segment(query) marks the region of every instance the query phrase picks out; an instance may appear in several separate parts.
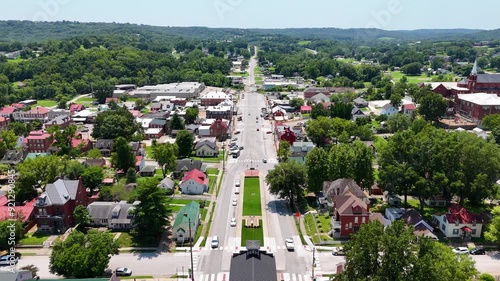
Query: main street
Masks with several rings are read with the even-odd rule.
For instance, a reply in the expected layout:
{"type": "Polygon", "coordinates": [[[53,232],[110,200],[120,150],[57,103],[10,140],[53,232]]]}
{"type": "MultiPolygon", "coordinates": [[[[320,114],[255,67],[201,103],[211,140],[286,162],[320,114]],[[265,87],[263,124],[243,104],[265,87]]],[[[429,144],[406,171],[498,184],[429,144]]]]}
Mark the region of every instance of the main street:
{"type": "Polygon", "coordinates": [[[261,197],[263,208],[264,246],[269,247],[274,253],[278,272],[283,272],[305,276],[310,270],[312,253],[305,250],[301,245],[295,226],[293,215],[285,201],[277,198],[269,193],[264,179],[268,172],[277,163],[277,159],[273,134],[266,133],[273,131],[272,124],[260,116],[261,108],[266,108],[265,96],[252,91],[255,81],[254,70],[257,62],[254,56],[249,63],[249,75],[246,81],[246,91],[241,95],[238,105],[238,114],[242,117],[242,121],[235,121],[234,130],[241,132],[233,137],[238,137],[237,144],[244,147],[239,157],[235,159],[230,157],[226,163],[224,176],[220,191],[216,202],[215,213],[206,247],[199,254],[197,273],[195,274],[196,280],[207,280],[203,277],[212,276],[221,272],[229,272],[232,252],[241,245],[241,234],[242,192],[238,195],[234,194],[234,179],[240,179],[243,185],[244,179],[244,171],[253,168],[259,171],[261,180],[261,197]],[[296,245],[296,252],[288,252],[285,248],[284,240],[289,237],[293,238],[296,245]],[[219,249],[211,249],[209,241],[214,236],[219,236],[219,249]],[[230,220],[234,217],[238,223],[236,227],[230,227],[230,220]],[[239,204],[235,207],[231,205],[231,201],[237,197],[239,204]]]}

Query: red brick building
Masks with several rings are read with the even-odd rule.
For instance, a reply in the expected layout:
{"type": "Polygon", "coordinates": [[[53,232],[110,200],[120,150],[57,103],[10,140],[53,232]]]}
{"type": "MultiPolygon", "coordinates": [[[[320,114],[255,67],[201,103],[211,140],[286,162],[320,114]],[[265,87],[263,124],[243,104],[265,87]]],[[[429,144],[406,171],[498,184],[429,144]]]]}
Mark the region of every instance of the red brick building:
{"type": "Polygon", "coordinates": [[[476,60],[470,75],[465,79],[459,82],[458,83],[458,87],[468,88],[471,93],[492,93],[500,95],[500,74],[478,74],[477,60],[476,60]]]}
{"type": "Polygon", "coordinates": [[[81,179],[77,180],[65,180],[59,179],[53,183],[47,184],[45,190],[38,198],[34,206],[35,208],[35,216],[37,223],[38,230],[43,232],[52,233],[63,233],[70,227],[75,225],[75,220],[73,214],[75,208],[80,205],[87,206],[88,200],[86,191],[81,179]]]}
{"type": "Polygon", "coordinates": [[[280,141],[287,141],[291,146],[296,141],[296,137],[294,132],[289,129],[291,128],[287,127],[286,127],[282,133],[280,135],[280,141]]]}
{"type": "Polygon", "coordinates": [[[204,96],[200,98],[202,107],[203,106],[214,106],[218,105],[228,99],[230,99],[230,96],[222,92],[209,92],[204,96]]]}
{"type": "Polygon", "coordinates": [[[447,98],[452,98],[457,94],[470,93],[469,89],[465,87],[461,87],[455,82],[431,82],[427,83],[421,83],[420,86],[421,88],[428,87],[435,93],[439,94],[444,97],[447,98]]]}
{"type": "Polygon", "coordinates": [[[38,106],[37,107],[30,109],[32,110],[24,111],[18,111],[14,112],[13,116],[15,121],[18,122],[29,123],[35,120],[41,120],[43,123],[48,117],[48,112],[51,111],[47,108],[38,106]]]}
{"type": "Polygon", "coordinates": [[[10,118],[6,117],[1,117],[0,115],[0,131],[8,128],[9,124],[10,124],[10,118]]]}
{"type": "Polygon", "coordinates": [[[500,113],[500,98],[497,94],[477,93],[472,94],[459,94],[456,96],[455,107],[457,113],[461,114],[470,118],[476,121],[482,120],[483,117],[492,114],[496,114],[500,113]]]}
{"type": "Polygon", "coordinates": [[[212,137],[216,137],[218,139],[223,139],[227,138],[228,134],[228,127],[229,127],[227,123],[221,119],[217,119],[210,125],[210,129],[209,129],[211,138],[212,137]]]}
{"type": "Polygon", "coordinates": [[[74,103],[70,105],[69,109],[72,115],[73,114],[77,112],[81,111],[85,109],[85,106],[81,104],[76,104],[74,103]]]}
{"type": "Polygon", "coordinates": [[[53,142],[53,140],[50,134],[49,134],[44,131],[31,131],[28,137],[25,138],[26,148],[27,149],[29,153],[44,153],[48,151],[53,142]]]}
{"type": "Polygon", "coordinates": [[[335,217],[332,219],[334,231],[334,236],[345,238],[358,231],[361,225],[369,222],[370,215],[369,208],[369,204],[366,204],[363,200],[352,194],[347,195],[343,195],[335,196],[334,204],[335,212],[335,217]]]}

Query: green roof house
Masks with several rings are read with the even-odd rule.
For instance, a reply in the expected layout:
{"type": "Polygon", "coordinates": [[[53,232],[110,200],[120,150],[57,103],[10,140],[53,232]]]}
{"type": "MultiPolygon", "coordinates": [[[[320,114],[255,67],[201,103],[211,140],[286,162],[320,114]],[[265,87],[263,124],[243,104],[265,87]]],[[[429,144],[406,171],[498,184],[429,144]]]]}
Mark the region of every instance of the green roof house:
{"type": "Polygon", "coordinates": [[[183,243],[192,239],[194,239],[198,227],[200,222],[200,204],[195,201],[191,201],[191,202],[181,208],[181,209],[177,215],[173,227],[173,233],[175,238],[177,242],[183,243]],[[191,233],[189,233],[189,224],[191,224],[191,233]]]}

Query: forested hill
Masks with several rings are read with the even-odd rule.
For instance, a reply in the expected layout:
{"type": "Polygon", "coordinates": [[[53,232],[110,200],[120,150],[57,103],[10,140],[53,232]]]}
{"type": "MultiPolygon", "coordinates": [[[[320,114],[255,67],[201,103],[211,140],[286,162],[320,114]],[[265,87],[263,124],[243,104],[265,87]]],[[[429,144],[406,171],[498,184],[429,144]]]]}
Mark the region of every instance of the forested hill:
{"type": "Polygon", "coordinates": [[[444,39],[448,40],[468,38],[478,40],[491,40],[500,38],[500,29],[488,31],[469,29],[428,29],[405,31],[392,31],[377,29],[366,29],[362,28],[352,29],[326,28],[300,28],[278,29],[247,29],[225,28],[189,27],[173,27],[110,23],[85,23],[65,21],[59,22],[4,21],[0,21],[0,42],[7,42],[18,41],[24,43],[35,41],[39,42],[51,39],[63,39],[81,36],[116,35],[134,35],[139,34],[143,35],[167,37],[183,37],[195,39],[228,40],[242,36],[249,41],[257,40],[264,36],[271,36],[281,35],[304,39],[357,40],[367,40],[380,39],[404,41],[413,41],[433,39],[437,40],[444,39]]]}

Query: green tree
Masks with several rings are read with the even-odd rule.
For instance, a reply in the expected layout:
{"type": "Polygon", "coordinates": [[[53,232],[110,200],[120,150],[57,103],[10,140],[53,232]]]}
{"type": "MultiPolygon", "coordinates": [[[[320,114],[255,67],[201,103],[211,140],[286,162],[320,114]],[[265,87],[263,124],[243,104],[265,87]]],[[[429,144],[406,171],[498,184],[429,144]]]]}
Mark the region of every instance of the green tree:
{"type": "Polygon", "coordinates": [[[177,113],[174,113],[171,120],[169,124],[169,128],[172,130],[183,130],[185,127],[184,123],[177,113]]]}
{"type": "Polygon", "coordinates": [[[136,236],[149,244],[155,244],[161,236],[165,227],[169,224],[167,219],[171,211],[168,207],[168,202],[162,190],[157,185],[157,180],[150,178],[148,178],[139,185],[137,189],[137,196],[136,200],[141,201],[136,207],[134,211],[135,217],[135,232],[136,236]]]}
{"type": "Polygon", "coordinates": [[[126,182],[127,184],[132,183],[136,183],[137,179],[136,170],[133,168],[129,168],[127,171],[126,178],[126,182]]]}
{"type": "Polygon", "coordinates": [[[187,107],[185,116],[186,122],[186,123],[191,124],[195,122],[198,117],[199,113],[199,111],[198,107],[191,107],[193,108],[188,108],[187,107]]]}
{"type": "Polygon", "coordinates": [[[500,127],[500,114],[493,114],[485,116],[482,120],[482,126],[487,130],[492,130],[495,128],[500,127]]]}
{"type": "Polygon", "coordinates": [[[496,244],[499,249],[500,249],[500,207],[496,206],[492,211],[493,218],[488,226],[487,230],[484,234],[484,237],[490,242],[496,244]]]}
{"type": "Polygon", "coordinates": [[[288,200],[292,206],[297,206],[296,203],[300,202],[303,197],[303,193],[306,182],[306,170],[304,165],[300,164],[295,161],[289,162],[281,162],[271,170],[270,170],[265,179],[269,186],[270,193],[276,195],[280,198],[288,200]]]}
{"type": "Polygon", "coordinates": [[[399,114],[390,115],[386,122],[389,129],[393,133],[406,130],[410,127],[412,122],[410,117],[404,114],[399,113],[399,114]]]}
{"type": "Polygon", "coordinates": [[[141,98],[140,98],[135,101],[135,109],[137,110],[141,110],[145,108],[147,104],[145,100],[141,98]]]}
{"type": "Polygon", "coordinates": [[[186,158],[190,156],[192,152],[193,148],[194,138],[193,134],[191,132],[184,130],[182,130],[177,133],[175,144],[177,145],[178,149],[178,157],[181,158],[186,158]]]}
{"type": "Polygon", "coordinates": [[[415,237],[413,227],[405,225],[403,221],[397,221],[385,229],[382,224],[377,221],[364,224],[356,234],[352,235],[349,243],[345,246],[346,256],[345,271],[336,276],[336,280],[368,280],[391,281],[420,280],[443,280],[447,281],[460,280],[472,280],[478,273],[474,265],[474,261],[468,256],[453,254],[450,248],[435,241],[421,237],[415,237]]]}
{"type": "Polygon", "coordinates": [[[286,141],[280,141],[277,155],[279,159],[283,162],[286,162],[288,159],[291,153],[290,150],[290,144],[286,141]]]}
{"type": "Polygon", "coordinates": [[[36,187],[45,187],[46,183],[51,183],[55,181],[57,177],[61,175],[64,170],[64,160],[63,162],[56,156],[44,156],[42,157],[38,157],[26,160],[19,164],[18,164],[16,168],[19,173],[19,178],[17,179],[15,188],[16,192],[16,199],[20,202],[29,201],[38,195],[37,194],[36,187]]]}
{"type": "Polygon", "coordinates": [[[90,224],[92,220],[86,207],[82,205],[77,205],[79,206],[76,206],[73,212],[73,215],[77,224],[80,226],[80,229],[84,229],[82,228],[89,224],[90,224]]]}
{"type": "Polygon", "coordinates": [[[353,105],[350,103],[338,102],[336,103],[330,107],[330,116],[333,118],[337,117],[343,119],[347,120],[351,120],[352,118],[352,113],[353,105]]]}
{"type": "Polygon", "coordinates": [[[113,151],[111,157],[111,162],[114,167],[119,170],[126,171],[130,168],[135,168],[136,157],[131,147],[126,139],[122,137],[119,137],[115,139],[113,146],[113,151]]]}
{"type": "Polygon", "coordinates": [[[51,133],[55,142],[53,145],[58,148],[57,155],[66,155],[72,158],[77,156],[78,150],[72,147],[72,139],[73,141],[77,129],[75,125],[69,125],[62,131],[58,125],[54,125],[49,128],[49,133],[51,133]]]}
{"type": "Polygon", "coordinates": [[[433,93],[429,93],[420,99],[420,104],[418,108],[418,113],[423,116],[425,120],[434,122],[438,121],[441,117],[445,115],[448,105],[447,101],[438,94],[433,93]]]}
{"type": "Polygon", "coordinates": [[[0,222],[0,250],[8,250],[16,245],[23,236],[23,226],[21,221],[13,221],[5,220],[0,222]]]}
{"type": "Polygon", "coordinates": [[[27,136],[29,132],[26,126],[26,124],[18,122],[11,122],[8,127],[9,130],[13,130],[15,135],[18,136],[27,136]]]}
{"type": "Polygon", "coordinates": [[[486,273],[484,273],[480,275],[478,280],[481,281],[496,281],[496,278],[490,274],[486,273]]]}
{"type": "Polygon", "coordinates": [[[102,157],[101,151],[97,148],[94,148],[90,150],[87,153],[87,157],[91,159],[101,159],[102,157]]]}
{"type": "Polygon", "coordinates": [[[92,190],[97,189],[101,184],[104,178],[104,172],[102,168],[98,166],[89,166],[91,167],[87,167],[82,175],[82,179],[84,186],[91,189],[92,190]]]}
{"type": "Polygon", "coordinates": [[[353,162],[353,175],[352,177],[358,185],[364,189],[370,189],[374,182],[374,173],[373,164],[374,156],[372,150],[368,146],[363,143],[359,141],[355,141],[351,146],[354,153],[355,158],[353,162]]]}
{"type": "Polygon", "coordinates": [[[74,231],[62,242],[56,242],[52,250],[49,268],[51,273],[60,275],[69,278],[93,278],[102,276],[108,266],[111,256],[118,254],[118,244],[113,238],[112,234],[108,232],[100,232],[96,230],[90,230],[86,235],[79,231],[74,231]]]}
{"type": "Polygon", "coordinates": [[[10,150],[14,149],[17,143],[17,137],[14,131],[15,130],[4,130],[0,132],[0,140],[1,138],[3,143],[4,142],[6,149],[10,150]]]}
{"type": "Polygon", "coordinates": [[[306,155],[306,161],[307,187],[309,191],[313,192],[317,192],[322,191],[323,186],[323,182],[329,180],[328,173],[329,166],[328,159],[328,154],[325,149],[321,148],[315,147],[306,155]]]}
{"type": "Polygon", "coordinates": [[[314,119],[318,119],[318,117],[323,116],[325,117],[329,115],[328,112],[321,103],[318,103],[312,106],[311,114],[311,118],[314,119]]]}
{"type": "Polygon", "coordinates": [[[178,151],[179,150],[177,144],[163,143],[165,144],[157,144],[152,146],[152,154],[153,159],[157,161],[162,170],[163,177],[166,177],[168,171],[172,171],[175,167],[175,160],[177,159],[178,151]]]}
{"type": "Polygon", "coordinates": [[[97,82],[92,84],[93,90],[94,90],[93,94],[99,103],[100,104],[104,104],[106,99],[107,98],[112,97],[113,91],[113,85],[107,81],[99,81],[97,82]]]}
{"type": "Polygon", "coordinates": [[[130,141],[132,135],[137,132],[139,128],[138,124],[135,120],[134,116],[126,109],[122,108],[118,108],[115,110],[110,110],[102,112],[97,115],[95,119],[95,124],[93,129],[92,136],[97,139],[99,138],[108,139],[114,139],[118,137],[123,137],[130,141]]]}
{"type": "Polygon", "coordinates": [[[65,168],[64,173],[70,180],[77,180],[85,171],[85,166],[79,162],[75,160],[73,160],[68,162],[65,168]]]}
{"type": "Polygon", "coordinates": [[[294,108],[296,109],[294,110],[299,110],[301,106],[305,105],[304,104],[304,100],[300,98],[294,98],[290,100],[289,105],[290,106],[294,108]]]}

